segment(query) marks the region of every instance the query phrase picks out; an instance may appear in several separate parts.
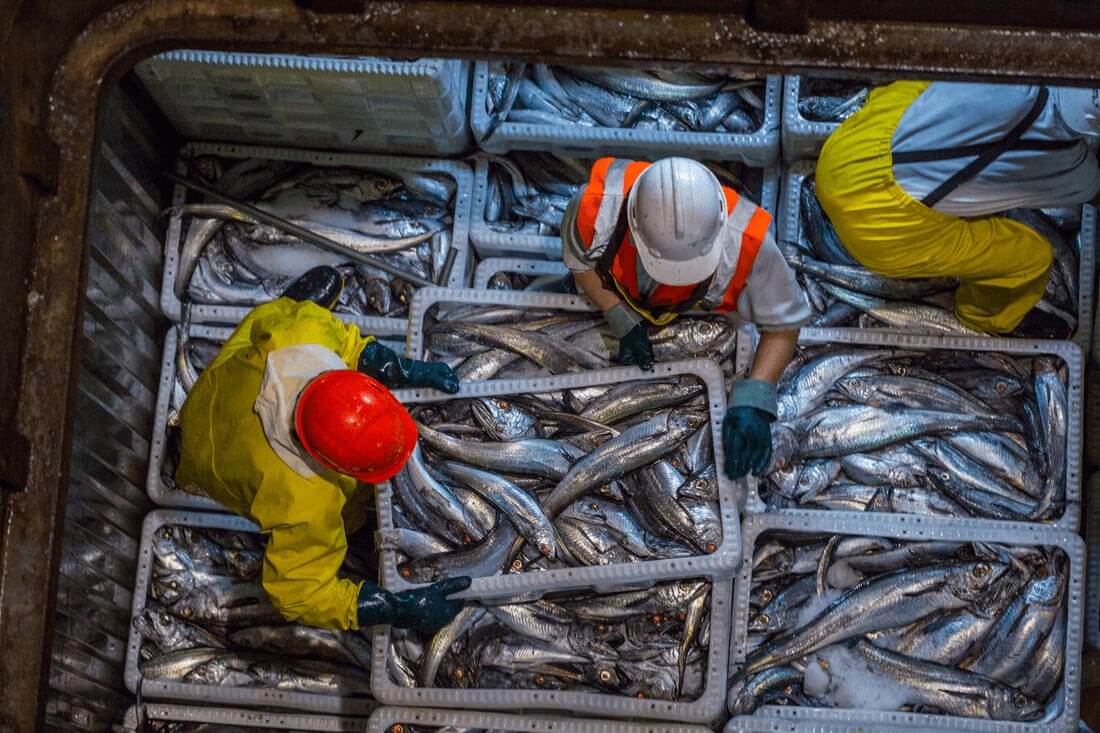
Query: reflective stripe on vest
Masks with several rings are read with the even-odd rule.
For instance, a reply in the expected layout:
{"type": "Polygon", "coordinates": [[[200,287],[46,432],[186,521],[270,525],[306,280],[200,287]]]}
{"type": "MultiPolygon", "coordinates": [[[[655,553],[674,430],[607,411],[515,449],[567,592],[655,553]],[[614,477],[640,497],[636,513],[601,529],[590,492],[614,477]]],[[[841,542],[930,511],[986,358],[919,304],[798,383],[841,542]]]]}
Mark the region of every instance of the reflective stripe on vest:
{"type": "MultiPolygon", "coordinates": [[[[722,258],[699,304],[706,309],[721,312],[734,312],[771,221],[769,214],[728,187],[723,187],[729,218],[716,245],[722,247],[722,258]]],[[[578,206],[576,226],[578,234],[590,257],[597,259],[611,243],[612,236],[634,182],[651,164],[603,157],[593,165],[590,180],[578,206]]],[[[640,291],[637,274],[637,252],[628,230],[619,243],[607,272],[599,271],[601,276],[610,279],[627,304],[646,319],[657,325],[663,325],[677,317],[677,312],[653,313],[660,310],[673,309],[681,310],[698,296],[698,285],[674,286],[659,284],[648,296],[640,291]]]]}

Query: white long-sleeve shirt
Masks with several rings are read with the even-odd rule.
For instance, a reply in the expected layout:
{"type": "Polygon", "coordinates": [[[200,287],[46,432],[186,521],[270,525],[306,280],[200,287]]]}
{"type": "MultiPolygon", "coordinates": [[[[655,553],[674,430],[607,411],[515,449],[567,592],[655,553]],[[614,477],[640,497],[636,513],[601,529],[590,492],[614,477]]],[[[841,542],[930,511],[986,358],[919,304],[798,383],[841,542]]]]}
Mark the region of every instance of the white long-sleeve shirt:
{"type": "MultiPolygon", "coordinates": [[[[1051,94],[1041,113],[1021,139],[1025,141],[1072,141],[1077,144],[1060,150],[1013,150],[1002,154],[973,179],[964,183],[933,207],[938,211],[964,217],[989,215],[1014,208],[1042,208],[1075,205],[1090,201],[1100,190],[1100,172],[1094,143],[1067,127],[1059,114],[1055,94],[1051,94]]],[[[1002,139],[1031,109],[1039,92],[1039,86],[942,82],[934,82],[906,110],[893,136],[892,152],[941,149],[987,143],[1002,139]]],[[[896,182],[913,198],[920,200],[973,160],[974,156],[939,161],[895,164],[893,170],[896,182]]]]}

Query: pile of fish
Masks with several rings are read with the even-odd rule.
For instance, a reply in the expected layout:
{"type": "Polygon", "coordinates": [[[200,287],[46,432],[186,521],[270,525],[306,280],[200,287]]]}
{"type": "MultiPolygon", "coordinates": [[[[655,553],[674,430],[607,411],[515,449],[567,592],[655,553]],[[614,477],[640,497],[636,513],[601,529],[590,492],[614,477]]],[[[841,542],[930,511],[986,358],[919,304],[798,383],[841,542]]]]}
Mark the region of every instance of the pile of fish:
{"type": "MultiPolygon", "coordinates": [[[[180,525],[164,525],[156,531],[151,548],[154,559],[146,607],[132,622],[142,639],[139,668],[144,679],[150,680],[348,696],[370,695],[370,642],[358,632],[340,632],[287,623],[274,608],[261,584],[264,539],[257,533],[204,529],[180,525]]],[[[365,562],[350,551],[342,573],[349,577],[367,577],[365,562]]]]}
{"type": "MultiPolygon", "coordinates": [[[[429,313],[425,323],[425,358],[443,360],[452,366],[461,380],[513,379],[576,372],[613,366],[618,357],[618,342],[600,313],[521,308],[512,306],[454,305],[429,313]]],[[[683,316],[650,333],[656,359],[660,362],[691,358],[712,358],[720,363],[729,361],[736,347],[736,327],[722,315],[702,316],[683,316]]]]}
{"type": "Polygon", "coordinates": [[[391,529],[380,532],[381,546],[398,551],[398,572],[410,582],[429,582],[460,575],[483,577],[497,574],[626,563],[712,553],[721,545],[723,536],[706,391],[700,380],[686,376],[556,392],[449,400],[412,407],[411,412],[418,423],[421,441],[405,468],[391,481],[394,497],[391,529]]]}
{"type": "MultiPolygon", "coordinates": [[[[889,327],[907,330],[973,336],[974,332],[959,323],[953,312],[954,291],[959,284],[955,278],[942,278],[899,280],[878,275],[861,266],[846,250],[816,197],[814,177],[806,176],[800,192],[800,221],[797,241],[783,243],[784,254],[794,269],[816,315],[812,325],[819,327],[889,327]]],[[[1077,234],[1081,226],[1081,206],[1041,211],[1018,209],[1003,214],[1036,230],[1050,242],[1054,253],[1054,261],[1044,298],[1036,307],[1064,321],[1071,330],[1076,330],[1079,286],[1078,269],[1077,234]]],[[[1028,335],[1044,337],[1059,337],[1052,333],[1028,335]]]]}
{"type": "Polygon", "coordinates": [[[643,590],[598,594],[571,595],[511,605],[467,607],[453,622],[430,638],[392,628],[387,668],[393,681],[400,686],[475,689],[539,689],[576,691],[671,701],[691,701],[704,692],[710,639],[711,583],[698,580],[665,582],[643,590]]]}
{"type": "Polygon", "coordinates": [[[843,79],[827,79],[811,77],[799,77],[798,111],[803,118],[809,121],[839,123],[845,120],[863,107],[871,90],[872,86],[869,82],[843,79]]]}
{"type": "Polygon", "coordinates": [[[773,426],[774,459],[772,469],[758,485],[762,497],[772,510],[790,507],[1036,521],[1057,519],[1065,512],[1068,412],[1066,368],[1052,356],[1018,357],[1001,353],[949,351],[910,352],[882,347],[827,346],[801,348],[779,382],[778,419],[773,426]]]}
{"type": "MultiPolygon", "coordinates": [[[[251,204],[362,253],[372,255],[407,273],[439,283],[447,281],[456,183],[449,175],[403,171],[316,167],[303,164],[254,159],[228,164],[216,158],[204,157],[191,162],[191,176],[236,199],[251,204]]],[[[278,298],[293,280],[316,265],[337,267],[344,275],[347,286],[335,311],[358,315],[398,317],[405,313],[415,286],[388,273],[302,241],[268,225],[258,223],[231,206],[196,202],[169,211],[183,216],[183,237],[175,287],[177,296],[202,304],[254,305],[278,298]]]]}
{"type": "MultiPolygon", "coordinates": [[[[538,236],[558,236],[561,219],[570,201],[588,182],[592,161],[558,156],[537,152],[513,152],[505,156],[481,154],[488,162],[488,180],[484,218],[489,227],[497,232],[538,236]]],[[[707,163],[707,165],[723,184],[749,196],[753,200],[760,200],[761,170],[730,162],[707,163]]]]}
{"type": "Polygon", "coordinates": [[[752,577],[747,624],[747,655],[739,672],[730,679],[728,707],[732,715],[749,714],[759,706],[776,704],[911,712],[1012,721],[1033,721],[1061,710],[1055,693],[1063,674],[1067,631],[1066,596],[1068,561],[1061,549],[942,541],[908,542],[877,537],[775,533],[762,534],[752,555],[752,577]]]}
{"type": "Polygon", "coordinates": [[[763,124],[765,85],[764,80],[749,80],[684,71],[642,70],[580,66],[554,66],[513,63],[505,65],[504,73],[490,74],[486,104],[490,119],[484,138],[491,136],[501,122],[539,125],[584,126],[687,132],[752,133],[763,124]]]}

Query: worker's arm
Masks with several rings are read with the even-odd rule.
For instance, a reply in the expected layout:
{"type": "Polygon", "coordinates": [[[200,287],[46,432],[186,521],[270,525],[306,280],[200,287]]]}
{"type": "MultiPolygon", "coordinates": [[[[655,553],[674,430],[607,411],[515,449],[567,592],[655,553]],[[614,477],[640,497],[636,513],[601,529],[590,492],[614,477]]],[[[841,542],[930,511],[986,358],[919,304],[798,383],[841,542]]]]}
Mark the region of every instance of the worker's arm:
{"type": "Polygon", "coordinates": [[[763,331],[760,335],[754,360],[749,375],[749,379],[765,381],[775,386],[780,376],[793,357],[800,329],[796,328],[787,330],[763,331]]]}
{"type": "Polygon", "coordinates": [[[264,484],[257,492],[249,513],[268,537],[265,553],[262,576],[263,585],[276,608],[287,620],[318,627],[345,630],[358,628],[358,598],[361,584],[337,576],[345,557],[347,545],[341,514],[344,498],[338,486],[320,475],[308,480],[281,464],[264,473],[264,484]]]}
{"type": "Polygon", "coordinates": [[[771,423],[777,418],[776,383],[794,354],[800,327],[812,318],[812,311],[793,273],[769,232],[762,244],[749,279],[738,301],[738,313],[756,324],[760,335],[754,360],[748,378],[735,383],[732,388],[727,411],[722,426],[726,474],[733,479],[741,478],[751,472],[759,476],[767,469],[772,457],[771,423]]]}
{"type": "Polygon", "coordinates": [[[607,287],[595,269],[595,262],[589,258],[576,230],[576,210],[582,194],[578,194],[570,203],[562,219],[563,261],[573,274],[579,290],[603,313],[611,331],[619,340],[619,361],[626,365],[636,365],[643,369],[651,369],[654,361],[652,346],[648,337],[648,330],[643,319],[627,305],[616,291],[607,287]]]}

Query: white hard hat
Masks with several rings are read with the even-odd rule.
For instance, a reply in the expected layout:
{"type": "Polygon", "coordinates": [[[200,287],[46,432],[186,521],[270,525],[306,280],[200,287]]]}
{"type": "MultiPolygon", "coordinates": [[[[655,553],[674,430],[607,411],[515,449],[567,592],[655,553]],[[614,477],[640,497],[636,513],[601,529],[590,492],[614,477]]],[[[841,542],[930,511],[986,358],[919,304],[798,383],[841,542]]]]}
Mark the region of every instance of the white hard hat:
{"type": "Polygon", "coordinates": [[[638,177],[628,196],[628,222],[636,249],[646,272],[660,284],[679,286],[701,283],[715,272],[721,256],[718,239],[727,216],[726,199],[720,183],[712,172],[702,164],[686,158],[673,157],[656,161],[638,177]]]}
{"type": "Polygon", "coordinates": [[[1058,87],[1054,89],[1055,102],[1058,112],[1066,126],[1078,134],[1094,137],[1100,136],[1100,90],[1087,88],[1058,87]]]}

